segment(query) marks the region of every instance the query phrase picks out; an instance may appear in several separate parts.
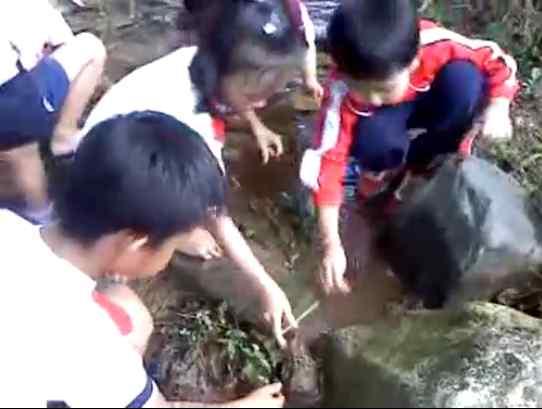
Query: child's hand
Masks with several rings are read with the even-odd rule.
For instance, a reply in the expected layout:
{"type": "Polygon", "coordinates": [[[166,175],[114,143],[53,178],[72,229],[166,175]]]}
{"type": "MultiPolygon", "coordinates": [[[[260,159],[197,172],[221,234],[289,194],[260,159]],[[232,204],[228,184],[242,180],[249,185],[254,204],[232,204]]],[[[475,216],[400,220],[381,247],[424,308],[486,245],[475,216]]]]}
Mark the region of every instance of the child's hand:
{"type": "Polygon", "coordinates": [[[259,148],[262,156],[262,160],[263,164],[267,164],[270,158],[275,158],[279,157],[283,154],[284,150],[282,142],[282,137],[269,129],[263,125],[256,127],[253,131],[259,148]]]}
{"type": "Polygon", "coordinates": [[[316,101],[319,106],[321,106],[324,96],[324,90],[318,80],[315,76],[311,76],[311,77],[306,79],[305,82],[305,86],[307,90],[313,97],[316,101]]]}
{"type": "Polygon", "coordinates": [[[337,243],[329,246],[326,248],[320,278],[323,289],[328,294],[332,294],[339,293],[346,294],[350,293],[351,288],[345,277],[347,265],[347,261],[344,249],[341,244],[337,243]]]}
{"type": "Polygon", "coordinates": [[[496,140],[502,140],[511,139],[513,134],[513,128],[510,116],[510,101],[503,98],[498,98],[491,101],[484,114],[484,122],[482,132],[483,136],[489,139],[496,140]]]}
{"type": "Polygon", "coordinates": [[[298,325],[292,311],[291,305],[286,295],[280,287],[272,280],[270,280],[265,282],[262,288],[262,298],[264,314],[264,318],[272,327],[274,335],[279,345],[283,349],[287,347],[287,342],[284,336],[284,329],[289,327],[297,329],[298,325]],[[284,323],[287,327],[282,327],[284,323]]]}

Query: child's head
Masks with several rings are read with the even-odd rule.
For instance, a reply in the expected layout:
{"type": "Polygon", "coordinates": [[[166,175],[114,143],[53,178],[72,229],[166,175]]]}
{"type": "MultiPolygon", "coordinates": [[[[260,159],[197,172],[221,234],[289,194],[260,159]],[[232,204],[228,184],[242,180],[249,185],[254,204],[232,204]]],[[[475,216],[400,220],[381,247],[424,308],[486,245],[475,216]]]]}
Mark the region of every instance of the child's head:
{"type": "Polygon", "coordinates": [[[179,235],[203,224],[211,213],[222,212],[224,208],[225,180],[216,160],[201,137],[192,130],[172,117],[154,112],[142,112],[117,117],[101,123],[93,128],[81,144],[64,185],[58,190],[55,204],[61,230],[65,236],[88,248],[95,248],[104,242],[115,249],[105,273],[132,278],[151,276],[162,270],[170,260],[177,245],[179,235]]]}
{"type": "MultiPolygon", "coordinates": [[[[208,110],[211,101],[217,99],[238,109],[239,101],[243,101],[247,95],[269,94],[269,90],[261,90],[262,82],[246,80],[252,76],[261,75],[262,71],[275,69],[282,70],[286,67],[300,66],[304,60],[308,47],[304,33],[301,29],[303,22],[300,18],[301,10],[299,0],[213,0],[207,8],[197,10],[201,14],[198,30],[199,40],[199,50],[190,68],[191,77],[202,97],[202,110],[208,110]],[[225,87],[225,84],[231,85],[235,81],[235,86],[225,87]],[[231,95],[232,89],[236,95],[231,95]]],[[[274,92],[281,91],[275,88],[274,92]]]]}
{"type": "Polygon", "coordinates": [[[395,102],[403,96],[409,85],[409,72],[416,59],[419,47],[420,37],[417,12],[412,0],[344,0],[334,15],[328,29],[328,39],[331,54],[340,72],[352,88],[376,105],[395,102]]]}

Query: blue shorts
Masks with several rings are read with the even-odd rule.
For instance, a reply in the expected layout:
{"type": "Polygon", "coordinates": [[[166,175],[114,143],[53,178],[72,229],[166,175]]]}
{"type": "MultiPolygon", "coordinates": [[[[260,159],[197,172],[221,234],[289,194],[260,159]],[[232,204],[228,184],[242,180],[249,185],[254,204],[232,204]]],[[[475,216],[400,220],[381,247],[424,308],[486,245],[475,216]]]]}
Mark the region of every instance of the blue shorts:
{"type": "Polygon", "coordinates": [[[70,84],[69,78],[61,65],[55,60],[51,58],[44,58],[32,71],[22,72],[6,83],[0,86],[0,151],[15,148],[30,143],[45,140],[50,138],[57,122],[59,113],[69,90],[70,84]]]}

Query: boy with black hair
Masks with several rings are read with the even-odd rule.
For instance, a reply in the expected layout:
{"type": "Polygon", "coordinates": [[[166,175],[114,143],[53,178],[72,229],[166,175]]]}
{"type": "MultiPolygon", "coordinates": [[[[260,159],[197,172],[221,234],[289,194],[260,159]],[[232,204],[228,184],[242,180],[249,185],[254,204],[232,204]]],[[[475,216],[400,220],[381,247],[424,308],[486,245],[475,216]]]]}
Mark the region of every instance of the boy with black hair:
{"type": "MultiPolygon", "coordinates": [[[[2,347],[0,357],[2,363],[0,407],[43,407],[52,402],[64,402],[70,407],[206,407],[200,404],[166,402],[143,368],[142,357],[152,329],[152,318],[137,296],[127,287],[119,285],[104,293],[97,292],[95,280],[106,277],[128,280],[155,276],[171,259],[180,235],[206,222],[209,217],[224,213],[225,180],[212,154],[198,135],[174,118],[154,112],[142,112],[118,117],[101,123],[92,130],[80,147],[65,185],[56,192],[57,223],[39,229],[7,211],[0,211],[0,247],[2,251],[2,271],[7,274],[0,290],[0,325],[2,329],[2,347]]],[[[243,400],[212,406],[219,407],[282,407],[284,403],[280,384],[261,389],[243,400]]]]}
{"type": "Polygon", "coordinates": [[[328,30],[329,48],[336,66],[329,78],[314,148],[306,151],[299,176],[314,191],[319,213],[321,234],[325,249],[321,281],[327,292],[347,292],[351,289],[345,278],[346,260],[339,232],[339,212],[343,197],[343,182],[350,156],[361,171],[358,192],[363,200],[383,190],[392,175],[406,167],[425,170],[437,155],[459,151],[461,146],[468,151],[473,140],[464,138],[479,117],[483,120],[482,135],[494,139],[511,137],[510,105],[519,88],[516,62],[494,42],[470,39],[425,20],[419,20],[412,0],[345,0],[334,14],[328,30]]]}

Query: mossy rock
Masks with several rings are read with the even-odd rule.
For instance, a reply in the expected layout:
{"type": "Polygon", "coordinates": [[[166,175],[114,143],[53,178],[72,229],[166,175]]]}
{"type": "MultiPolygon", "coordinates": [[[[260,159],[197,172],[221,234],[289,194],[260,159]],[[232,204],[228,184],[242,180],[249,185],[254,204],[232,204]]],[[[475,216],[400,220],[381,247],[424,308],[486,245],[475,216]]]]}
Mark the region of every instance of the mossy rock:
{"type": "Polygon", "coordinates": [[[508,308],[486,303],[468,304],[462,310],[412,313],[395,323],[383,323],[374,326],[354,327],[339,331],[330,336],[324,360],[325,391],[325,407],[442,407],[446,408],[465,407],[540,407],[542,403],[542,325],[540,321],[508,308]]]}

